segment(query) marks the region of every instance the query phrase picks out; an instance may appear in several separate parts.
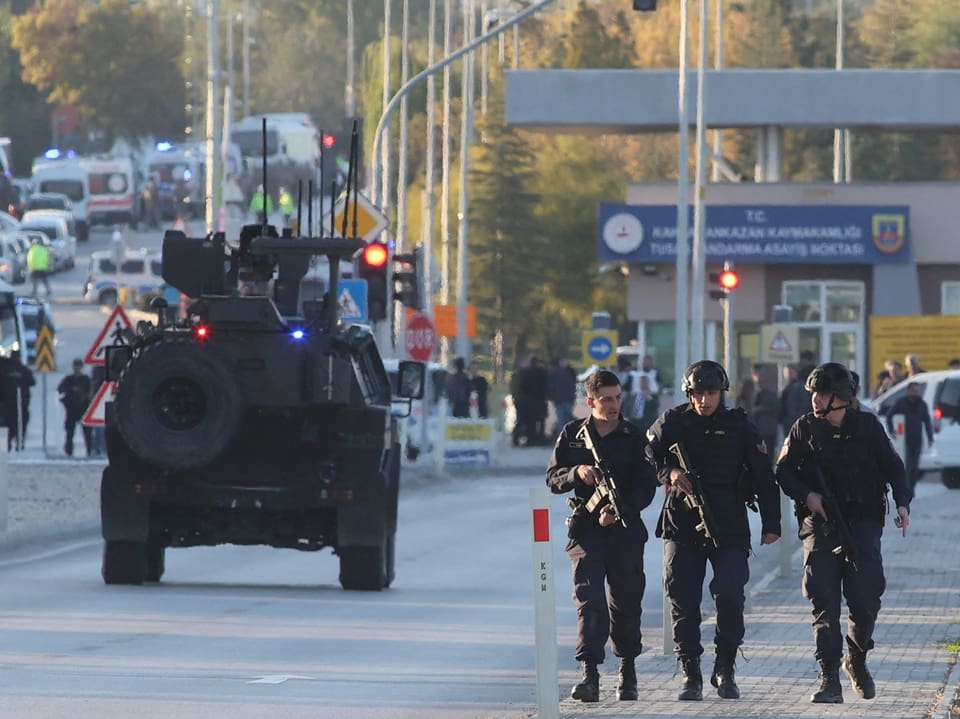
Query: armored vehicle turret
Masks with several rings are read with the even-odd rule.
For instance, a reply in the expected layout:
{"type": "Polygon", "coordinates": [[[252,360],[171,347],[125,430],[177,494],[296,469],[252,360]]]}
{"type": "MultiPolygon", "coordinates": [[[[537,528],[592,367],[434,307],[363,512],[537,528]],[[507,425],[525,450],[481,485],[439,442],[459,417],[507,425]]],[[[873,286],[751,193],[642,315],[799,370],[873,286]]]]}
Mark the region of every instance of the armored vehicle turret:
{"type": "Polygon", "coordinates": [[[102,575],[107,584],[137,584],[161,580],[166,548],[231,543],[315,550],[330,546],[340,559],[340,583],[346,589],[381,590],[393,581],[400,461],[397,419],[391,409],[395,396],[410,399],[422,395],[423,365],[403,362],[396,394],[391,386],[375,338],[367,326],[340,322],[336,302],[339,267],[364,245],[352,238],[280,236],[266,224],[245,226],[235,248],[219,233],[196,239],[168,230],[162,242],[162,278],[189,298],[184,316],[172,320],[163,298],[154,299],[157,321],[141,321],[135,334],[117,332],[115,345],[106,348],[107,378],[117,381],[112,401],[106,405],[107,466],[102,477],[101,510],[104,545],[102,575]],[[328,258],[329,282],[319,297],[316,282],[302,283],[312,256],[328,258]]]}

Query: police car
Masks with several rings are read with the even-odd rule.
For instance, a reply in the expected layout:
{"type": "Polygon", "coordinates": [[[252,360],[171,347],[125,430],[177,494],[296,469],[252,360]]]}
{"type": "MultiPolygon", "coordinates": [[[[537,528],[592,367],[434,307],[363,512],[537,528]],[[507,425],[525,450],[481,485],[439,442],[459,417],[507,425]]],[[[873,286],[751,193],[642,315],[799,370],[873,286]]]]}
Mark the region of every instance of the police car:
{"type": "MultiPolygon", "coordinates": [[[[424,398],[412,400],[410,408],[410,414],[405,420],[400,422],[401,440],[407,459],[416,460],[421,451],[431,451],[439,431],[439,400],[443,394],[447,373],[443,366],[431,361],[427,367],[428,385],[424,398]],[[424,446],[424,421],[426,421],[426,446],[424,446]]],[[[399,361],[394,358],[385,358],[384,365],[395,391],[397,387],[399,361]]],[[[395,414],[404,414],[406,410],[406,401],[395,404],[395,414]]]]}
{"type": "Polygon", "coordinates": [[[919,466],[921,474],[939,472],[944,485],[952,489],[960,489],[960,369],[921,373],[903,380],[874,399],[872,403],[885,426],[886,418],[896,401],[906,395],[908,384],[915,382],[921,385],[921,395],[930,410],[934,432],[934,443],[932,447],[927,445],[925,436],[919,466]]]}

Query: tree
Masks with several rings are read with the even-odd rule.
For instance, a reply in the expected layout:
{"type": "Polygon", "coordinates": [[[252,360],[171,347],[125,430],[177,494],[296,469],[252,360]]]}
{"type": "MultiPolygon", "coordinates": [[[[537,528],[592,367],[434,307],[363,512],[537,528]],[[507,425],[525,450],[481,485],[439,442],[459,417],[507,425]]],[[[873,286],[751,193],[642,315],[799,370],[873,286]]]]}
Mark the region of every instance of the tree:
{"type": "Polygon", "coordinates": [[[12,161],[14,175],[29,175],[31,158],[40,154],[48,146],[49,130],[49,109],[44,99],[33,86],[25,84],[21,78],[22,70],[17,52],[10,45],[11,24],[13,16],[9,5],[0,5],[0,49],[0,90],[0,96],[5,100],[0,105],[0,136],[10,136],[13,140],[12,161]]]}
{"type": "Polygon", "coordinates": [[[513,342],[514,356],[523,353],[542,316],[541,294],[546,267],[550,260],[545,239],[534,211],[540,198],[530,189],[534,186],[534,157],[525,139],[502,123],[502,101],[497,99],[480,128],[486,141],[475,148],[470,175],[470,220],[469,291],[471,303],[477,306],[479,331],[489,340],[501,333],[513,342]]]}
{"type": "Polygon", "coordinates": [[[173,13],[157,14],[144,4],[132,5],[125,0],[108,0],[92,5],[81,4],[73,0],[62,0],[33,6],[12,23],[12,45],[20,53],[24,80],[47,94],[50,101],[74,105],[88,123],[103,132],[108,141],[116,137],[135,138],[145,134],[170,135],[178,133],[183,126],[184,84],[179,65],[183,44],[183,33],[173,13]]]}

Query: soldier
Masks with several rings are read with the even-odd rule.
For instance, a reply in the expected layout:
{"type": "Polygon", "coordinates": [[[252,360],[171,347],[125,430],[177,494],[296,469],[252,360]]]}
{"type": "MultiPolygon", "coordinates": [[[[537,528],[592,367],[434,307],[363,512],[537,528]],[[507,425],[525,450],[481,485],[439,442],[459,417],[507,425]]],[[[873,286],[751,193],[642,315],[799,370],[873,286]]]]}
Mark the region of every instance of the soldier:
{"type": "Polygon", "coordinates": [[[576,499],[567,501],[578,508],[568,520],[568,541],[566,549],[571,562],[574,585],[573,599],[578,613],[578,634],[576,658],[582,665],[583,678],[570,692],[573,698],[586,702],[599,702],[599,675],[597,667],[604,660],[607,637],[611,638],[614,654],[620,658],[618,700],[636,700],[638,696],[634,659],[641,653],[641,603],[645,587],[642,552],[649,535],[639,515],[652,501],[658,485],[653,471],[644,458],[645,439],[639,429],[621,417],[622,396],[620,382],[614,373],[599,369],[584,381],[590,417],[569,421],[559,434],[546,473],[546,480],[553,493],[560,494],[573,490],[576,499]],[[597,490],[598,471],[594,457],[586,445],[584,433],[590,429],[599,455],[609,468],[619,490],[624,527],[609,504],[592,513],[587,513],[583,505],[597,490]],[[609,586],[609,600],[605,584],[609,586]]]}
{"type": "Polygon", "coordinates": [[[843,648],[840,619],[841,600],[845,597],[849,612],[846,658],[841,663],[856,693],[865,700],[875,698],[875,683],[866,665],[866,653],[875,646],[872,638],[885,584],[880,548],[888,483],[892,488],[897,508],[894,523],[905,536],[909,520],[910,493],[903,465],[875,414],[859,410],[854,403],[854,383],[849,370],[838,362],[821,364],[810,373],[804,386],[811,392],[813,411],[799,418],[791,429],[780,452],[776,472],[782,490],[795,501],[801,539],[804,547],[802,592],[812,603],[815,656],[821,668],[821,684],[810,700],[815,703],[843,703],[839,677],[843,648]],[[832,506],[841,516],[832,516],[832,506]]]}
{"type": "Polygon", "coordinates": [[[766,448],[743,408],[726,408],[723,394],[730,389],[726,370],[716,362],[704,360],[691,364],[684,374],[681,387],[690,401],[665,412],[647,431],[647,457],[657,468],[659,480],[668,488],[655,535],[664,539],[664,585],[671,607],[675,650],[683,675],[678,700],[702,700],[700,607],[707,560],[712,564],[713,576],[709,589],[716,603],[715,662],[710,681],[722,699],[737,699],[740,695],[735,679],[735,657],[744,636],[744,588],[749,578],[750,529],[746,504],[758,499],[762,521],[761,545],[776,542],[780,535],[779,497],[766,448]],[[698,486],[708,526],[703,528],[701,515],[695,505],[698,486]],[[689,463],[685,471],[677,455],[681,447],[689,463]]]}

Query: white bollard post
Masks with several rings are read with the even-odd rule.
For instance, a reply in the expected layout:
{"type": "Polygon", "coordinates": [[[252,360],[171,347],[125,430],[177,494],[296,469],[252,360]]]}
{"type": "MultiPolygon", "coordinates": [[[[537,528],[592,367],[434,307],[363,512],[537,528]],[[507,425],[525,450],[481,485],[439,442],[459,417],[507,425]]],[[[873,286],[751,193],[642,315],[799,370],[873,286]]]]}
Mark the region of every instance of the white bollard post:
{"type": "Polygon", "coordinates": [[[794,549],[795,536],[793,532],[793,522],[790,520],[793,515],[793,503],[789,497],[781,491],[780,496],[781,520],[781,527],[782,535],[780,539],[779,558],[780,562],[779,571],[781,577],[790,577],[792,573],[791,559],[794,549]]]}
{"type": "MultiPolygon", "coordinates": [[[[662,647],[664,656],[669,656],[673,654],[672,621],[671,607],[668,595],[661,576],[662,600],[662,616],[663,630],[662,647]]],[[[666,567],[666,543],[663,542],[664,550],[663,566],[666,567]]]]}
{"type": "Polygon", "coordinates": [[[535,622],[535,643],[538,719],[559,719],[559,707],[557,665],[556,622],[556,603],[552,554],[550,539],[550,513],[551,493],[546,487],[530,488],[529,494],[532,511],[533,535],[533,579],[535,622]]]}

